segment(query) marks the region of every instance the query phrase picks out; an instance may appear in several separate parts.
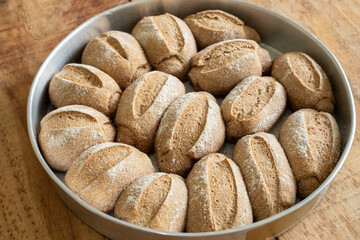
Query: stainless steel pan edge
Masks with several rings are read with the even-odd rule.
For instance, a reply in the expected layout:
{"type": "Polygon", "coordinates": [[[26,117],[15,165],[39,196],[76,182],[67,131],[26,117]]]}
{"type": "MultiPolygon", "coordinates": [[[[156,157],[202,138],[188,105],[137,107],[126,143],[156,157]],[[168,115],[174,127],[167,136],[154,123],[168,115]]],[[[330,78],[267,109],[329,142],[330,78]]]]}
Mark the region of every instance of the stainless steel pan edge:
{"type": "Polygon", "coordinates": [[[72,209],[82,220],[101,233],[115,239],[182,239],[186,238],[201,239],[260,239],[275,236],[285,231],[297,222],[318,203],[344,162],[352,144],[355,131],[355,109],[351,90],[345,74],[336,58],[325,45],[320,42],[314,35],[292,21],[280,15],[265,8],[249,3],[232,0],[224,0],[220,1],[212,0],[179,0],[175,1],[165,0],[153,0],[147,1],[143,0],[119,6],[106,11],[90,19],[78,27],[59,43],[46,59],[35,77],[29,93],[27,110],[28,130],[31,143],[36,155],[44,169],[50,177],[58,193],[68,207],[72,209]],[[49,167],[41,154],[37,141],[40,120],[46,113],[47,109],[42,106],[48,106],[47,85],[52,75],[61,69],[66,63],[79,59],[79,54],[87,42],[93,37],[109,29],[121,29],[125,31],[130,31],[132,27],[141,16],[159,14],[165,12],[169,12],[181,17],[204,9],[221,9],[232,13],[244,19],[246,23],[259,31],[265,43],[276,48],[281,51],[303,51],[308,53],[318,61],[328,75],[332,83],[337,101],[335,116],[339,123],[342,137],[342,153],[338,163],[324,183],[312,194],[294,206],[274,216],[252,224],[238,228],[215,232],[203,233],[167,233],[137,226],[114,218],[95,209],[82,201],[75,195],[60,181],[49,167]],[[126,23],[123,19],[127,19],[126,23]]]}

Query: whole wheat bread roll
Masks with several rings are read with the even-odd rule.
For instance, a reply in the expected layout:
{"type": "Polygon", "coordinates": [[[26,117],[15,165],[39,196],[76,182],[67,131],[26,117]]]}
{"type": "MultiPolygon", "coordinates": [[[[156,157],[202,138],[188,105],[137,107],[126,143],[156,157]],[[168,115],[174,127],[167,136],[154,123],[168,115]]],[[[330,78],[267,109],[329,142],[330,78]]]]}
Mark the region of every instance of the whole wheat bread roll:
{"type": "Polygon", "coordinates": [[[84,151],[88,148],[94,145],[105,142],[111,142],[115,140],[116,131],[109,118],[95,109],[86,106],[78,105],[72,105],[59,108],[47,114],[40,122],[40,132],[38,138],[39,144],[45,159],[51,168],[60,171],[67,171],[75,159],[84,151]]]}
{"type": "Polygon", "coordinates": [[[139,77],[151,70],[150,66],[147,60],[143,50],[135,38],[131,35],[127,33],[118,31],[108,31],[92,39],[86,46],[82,55],[82,63],[96,67],[110,75],[117,83],[122,90],[123,90],[139,77]]]}
{"type": "Polygon", "coordinates": [[[96,145],[91,147],[82,153],[76,160],[70,168],[65,177],[65,182],[68,187],[85,202],[103,212],[107,212],[113,209],[120,194],[130,183],[141,177],[154,172],[155,170],[148,156],[130,145],[109,142],[96,145]]]}
{"type": "Polygon", "coordinates": [[[49,84],[49,96],[52,104],[57,108],[69,105],[85,105],[93,108],[108,116],[114,115],[121,95],[121,90],[115,81],[109,75],[98,69],[89,65],[72,63],[64,66],[61,71],[54,75],[49,84]]]}
{"type": "Polygon", "coordinates": [[[253,29],[245,25],[243,21],[233,15],[220,10],[206,10],[187,16],[184,20],[191,30],[194,36],[198,46],[201,49],[218,42],[226,40],[237,39],[248,39],[256,41],[259,44],[261,40],[259,34],[253,29]]]}
{"type": "Polygon", "coordinates": [[[175,76],[182,80],[187,73],[189,69],[191,59],[197,52],[196,42],[188,26],[179,18],[173,15],[167,13],[156,16],[148,16],[141,19],[132,30],[132,34],[139,42],[143,48],[152,66],[156,69],[175,76]]]}
{"type": "Polygon", "coordinates": [[[279,56],[274,60],[272,68],[271,75],[279,81],[286,89],[290,106],[294,111],[305,108],[311,108],[319,111],[323,111],[333,113],[335,101],[331,85],[324,71],[311,57],[304,53],[296,52],[289,52],[279,56]]]}
{"type": "Polygon", "coordinates": [[[214,97],[208,93],[204,92],[192,92],[184,95],[174,101],[165,112],[156,135],[155,144],[155,149],[157,160],[160,171],[171,173],[175,173],[184,176],[189,172],[193,164],[198,160],[208,154],[216,152],[220,149],[224,142],[225,134],[225,127],[221,115],[220,109],[214,97]]]}
{"type": "Polygon", "coordinates": [[[146,153],[150,152],[153,148],[156,132],[163,114],[172,101],[185,93],[185,88],[182,82],[172,75],[157,71],[153,71],[142,76],[127,88],[124,92],[120,100],[115,120],[118,130],[117,141],[131,145],[146,153]]]}
{"type": "Polygon", "coordinates": [[[203,232],[223,230],[242,226],[253,222],[253,215],[252,210],[244,182],[238,166],[233,161],[222,154],[216,153],[208,155],[195,164],[188,176],[186,182],[188,188],[189,194],[188,214],[186,228],[187,232],[203,232]]]}
{"type": "Polygon", "coordinates": [[[115,217],[120,219],[137,225],[162,231],[173,232],[181,232],[184,230],[187,211],[188,194],[186,185],[182,177],[174,174],[159,173],[149,174],[133,182],[120,196],[116,204],[114,212],[115,217]]]}
{"type": "Polygon", "coordinates": [[[259,221],[276,214],[295,204],[296,198],[296,183],[295,178],[285,154],[280,144],[277,140],[274,135],[266,133],[260,132],[254,134],[245,136],[238,141],[234,148],[233,159],[241,169],[248,192],[255,219],[259,221]]]}
{"type": "Polygon", "coordinates": [[[336,121],[331,114],[310,109],[301,109],[289,116],[281,128],[279,134],[279,141],[283,148],[289,161],[297,181],[299,197],[304,198],[311,194],[316,188],[320,186],[331,172],[337,163],[340,154],[341,146],[341,142],[339,129],[336,121]]]}
{"type": "Polygon", "coordinates": [[[245,78],[251,76],[260,76],[270,68],[271,62],[271,58],[268,52],[260,47],[255,41],[242,39],[238,39],[234,40],[228,40],[211,45],[199,52],[193,59],[191,65],[191,69],[188,76],[196,90],[203,90],[216,95],[223,95],[228,93],[234,86],[245,78]]]}
{"type": "Polygon", "coordinates": [[[264,77],[253,76],[246,78],[235,86],[225,98],[221,104],[221,110],[226,126],[226,136],[229,141],[234,141],[243,136],[257,132],[265,131],[269,131],[279,118],[285,109],[286,105],[286,93],[284,87],[273,78],[271,77],[264,77]]]}

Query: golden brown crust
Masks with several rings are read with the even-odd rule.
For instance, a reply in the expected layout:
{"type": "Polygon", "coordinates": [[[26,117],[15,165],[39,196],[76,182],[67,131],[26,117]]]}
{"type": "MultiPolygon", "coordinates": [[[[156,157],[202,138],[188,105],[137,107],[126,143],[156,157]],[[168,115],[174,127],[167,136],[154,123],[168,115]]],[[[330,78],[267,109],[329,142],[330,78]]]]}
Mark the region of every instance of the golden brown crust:
{"type": "Polygon", "coordinates": [[[262,220],[278,213],[295,204],[296,196],[296,183],[295,178],[288,161],[282,148],[276,138],[271,134],[261,132],[251,135],[245,136],[238,141],[234,149],[233,160],[239,165],[245,181],[254,214],[256,220],[262,220]]]}
{"type": "Polygon", "coordinates": [[[270,54],[266,49],[259,47],[257,50],[257,52],[259,56],[262,66],[262,74],[265,75],[269,74],[271,69],[272,61],[270,54]]]}
{"type": "Polygon", "coordinates": [[[153,71],[144,75],[137,80],[125,90],[120,100],[115,120],[118,130],[117,141],[131,145],[146,153],[150,152],[153,148],[157,128],[158,128],[161,118],[168,107],[174,100],[185,93],[185,88],[182,82],[174,76],[158,71],[153,71]]]}
{"type": "Polygon", "coordinates": [[[194,162],[208,154],[218,151],[224,142],[225,134],[225,127],[221,115],[220,109],[213,96],[205,92],[192,92],[184,95],[174,101],[166,111],[161,121],[155,140],[155,150],[160,171],[178,174],[184,176],[189,172],[194,162]]]}
{"type": "Polygon", "coordinates": [[[253,40],[259,43],[261,40],[259,34],[253,29],[244,25],[244,22],[235,16],[220,10],[206,10],[201,12],[187,16],[184,20],[191,30],[196,40],[198,47],[201,49],[218,42],[234,39],[248,39],[253,40]]]}
{"type": "Polygon", "coordinates": [[[109,75],[98,69],[89,65],[72,63],[64,66],[61,71],[54,75],[49,84],[49,96],[52,104],[57,108],[69,105],[83,105],[91,107],[99,111],[108,116],[112,116],[115,112],[121,95],[121,90],[115,81],[109,75]]]}
{"type": "Polygon", "coordinates": [[[83,151],[92,146],[101,143],[114,141],[116,130],[108,117],[94,109],[86,106],[78,105],[71,105],[69,106],[61,107],[49,113],[41,120],[40,127],[40,132],[38,138],[39,144],[43,155],[50,167],[59,171],[67,171],[73,162],[83,151]]]}
{"type": "Polygon", "coordinates": [[[222,114],[226,125],[227,139],[230,141],[234,141],[243,136],[257,132],[265,131],[265,132],[269,131],[279,118],[285,109],[286,105],[286,93],[284,87],[273,78],[271,77],[264,77],[252,76],[245,79],[234,87],[222,102],[221,107],[222,114]]]}
{"type": "Polygon", "coordinates": [[[280,130],[279,137],[279,141],[284,149],[298,183],[298,190],[299,196],[303,198],[309,195],[324,181],[334,168],[339,158],[341,147],[341,142],[339,129],[336,121],[331,114],[310,109],[302,109],[290,115],[280,130]]]}
{"type": "Polygon", "coordinates": [[[186,186],[183,178],[177,175],[157,172],[145,176],[132,183],[120,196],[116,204],[114,212],[115,217],[120,219],[137,225],[162,231],[175,232],[180,232],[184,230],[187,210],[188,195],[186,186]]]}
{"type": "Polygon", "coordinates": [[[127,33],[118,31],[108,31],[92,39],[86,46],[82,55],[82,63],[96,67],[110,75],[117,83],[122,90],[123,90],[139,77],[151,70],[150,66],[141,47],[134,37],[127,33]]]}
{"type": "Polygon", "coordinates": [[[233,161],[222,154],[217,153],[210,154],[198,161],[194,166],[187,178],[186,183],[189,193],[189,197],[188,214],[186,228],[187,232],[202,232],[215,231],[233,228],[252,223],[253,221],[252,210],[246,189],[238,166],[233,161]]]}
{"type": "Polygon", "coordinates": [[[311,108],[319,111],[323,111],[332,113],[334,109],[335,99],[333,94],[331,85],[326,75],[322,69],[311,57],[304,53],[296,52],[288,52],[277,57],[273,63],[271,75],[283,84],[287,92],[290,106],[294,111],[304,108],[311,108]]]}
{"type": "Polygon", "coordinates": [[[212,45],[202,50],[193,58],[191,66],[192,66],[188,76],[196,90],[203,90],[216,95],[223,95],[228,93],[234,86],[245,78],[251,76],[261,76],[264,69],[264,72],[268,67],[268,58],[271,60],[270,56],[265,49],[261,50],[261,47],[255,42],[251,40],[237,39],[220,42],[212,45]]]}
{"type": "Polygon", "coordinates": [[[197,50],[195,40],[188,26],[180,19],[173,15],[167,13],[156,16],[149,16],[145,17],[138,22],[132,31],[132,35],[137,39],[143,48],[152,66],[156,69],[175,76],[180,79],[183,80],[189,70],[191,58],[196,54],[197,50]]]}
{"type": "Polygon", "coordinates": [[[65,177],[65,182],[68,187],[85,202],[101,211],[107,212],[113,209],[120,194],[130,183],[141,177],[154,172],[154,168],[148,156],[135,148],[126,144],[114,143],[103,143],[91,147],[81,154],[70,168],[65,177]]]}
{"type": "Polygon", "coordinates": [[[259,45],[261,41],[261,38],[257,31],[254,29],[248,26],[244,25],[244,30],[246,37],[246,39],[252,40],[258,43],[259,45]]]}

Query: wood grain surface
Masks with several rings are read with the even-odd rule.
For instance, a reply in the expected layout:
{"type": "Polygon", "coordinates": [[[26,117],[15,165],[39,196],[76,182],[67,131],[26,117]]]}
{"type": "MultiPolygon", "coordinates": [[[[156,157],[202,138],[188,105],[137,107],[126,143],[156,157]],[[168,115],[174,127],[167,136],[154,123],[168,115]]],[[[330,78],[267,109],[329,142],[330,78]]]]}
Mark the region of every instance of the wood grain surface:
{"type": "MultiPolygon", "coordinates": [[[[96,0],[0,0],[0,165],[0,239],[105,239],[75,216],[62,202],[55,192],[46,174],[34,154],[27,135],[26,118],[27,96],[33,79],[41,64],[53,48],[72,30],[87,19],[109,8],[125,3],[125,0],[102,1],[96,0]]],[[[360,2],[353,0],[295,0],[291,1],[281,0],[251,0],[256,4],[269,8],[295,21],[315,34],[337,56],[349,79],[355,99],[357,115],[360,115],[360,2]]],[[[357,129],[353,146],[345,163],[321,202],[314,210],[292,229],[282,235],[278,239],[360,239],[360,135],[357,129]]],[[[356,124],[360,126],[359,119],[356,124]]]]}

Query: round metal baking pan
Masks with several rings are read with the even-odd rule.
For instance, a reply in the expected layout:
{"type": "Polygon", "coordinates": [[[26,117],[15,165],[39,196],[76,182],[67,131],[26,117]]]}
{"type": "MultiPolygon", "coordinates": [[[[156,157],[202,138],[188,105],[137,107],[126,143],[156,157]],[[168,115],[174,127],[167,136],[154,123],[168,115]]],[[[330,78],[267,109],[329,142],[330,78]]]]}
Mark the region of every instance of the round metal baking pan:
{"type": "Polygon", "coordinates": [[[355,133],[355,110],[351,90],[345,74],[338,61],[325,45],[320,42],[314,35],[292,21],[268,9],[249,3],[232,0],[151,0],[147,1],[138,1],[110,9],[90,19],[78,27],[57,45],[44,62],[35,77],[28,97],[27,118],[29,136],[35,153],[44,169],[47,173],[59,195],[68,207],[81,219],[97,231],[113,239],[183,239],[187,238],[196,239],[262,239],[277,236],[290,228],[302,218],[319,202],[347,157],[355,133]],[[167,12],[182,18],[190,14],[207,9],[221,9],[237,16],[259,32],[265,47],[274,54],[281,52],[297,51],[306,52],[320,64],[330,79],[336,99],[335,116],[340,128],[342,143],[342,151],[341,156],[336,166],[322,185],[309,196],[292,207],[272,217],[241,227],[222,231],[202,233],[168,233],[137,226],[120,220],[101,212],[82,201],[65,186],[60,175],[52,170],[47,164],[40,151],[37,140],[40,122],[43,117],[51,108],[48,93],[48,84],[52,76],[60,70],[66,63],[79,61],[83,49],[90,39],[108,30],[118,30],[130,32],[132,28],[143,16],[161,14],[167,12]]]}

